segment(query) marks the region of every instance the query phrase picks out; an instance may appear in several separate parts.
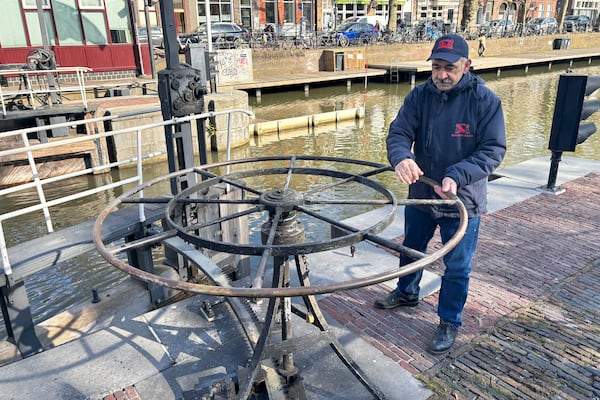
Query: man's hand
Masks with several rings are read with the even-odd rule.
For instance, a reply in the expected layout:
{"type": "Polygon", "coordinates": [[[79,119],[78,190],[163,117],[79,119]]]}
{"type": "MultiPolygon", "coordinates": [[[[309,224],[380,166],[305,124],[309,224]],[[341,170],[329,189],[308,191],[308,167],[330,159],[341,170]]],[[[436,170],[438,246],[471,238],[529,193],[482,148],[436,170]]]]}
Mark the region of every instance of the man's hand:
{"type": "Polygon", "coordinates": [[[449,199],[448,195],[446,194],[450,193],[454,195],[458,194],[457,193],[457,186],[456,182],[452,179],[448,177],[445,177],[442,181],[442,186],[436,185],[434,188],[435,193],[439,195],[441,198],[445,199],[449,199]]]}
{"type": "Polygon", "coordinates": [[[396,175],[401,182],[406,184],[410,184],[414,183],[423,175],[423,171],[419,167],[413,159],[407,158],[396,165],[395,170],[396,175]]]}

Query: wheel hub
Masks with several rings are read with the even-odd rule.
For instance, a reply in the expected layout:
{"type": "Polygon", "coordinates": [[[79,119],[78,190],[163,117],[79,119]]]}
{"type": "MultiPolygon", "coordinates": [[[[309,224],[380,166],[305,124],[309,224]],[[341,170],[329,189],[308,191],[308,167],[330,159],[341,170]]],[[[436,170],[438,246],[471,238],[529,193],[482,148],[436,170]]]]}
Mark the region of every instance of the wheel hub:
{"type": "Polygon", "coordinates": [[[263,193],[260,197],[260,203],[264,205],[269,211],[271,214],[277,207],[281,208],[285,212],[290,212],[297,206],[304,205],[304,196],[300,193],[292,189],[276,189],[263,193]]]}

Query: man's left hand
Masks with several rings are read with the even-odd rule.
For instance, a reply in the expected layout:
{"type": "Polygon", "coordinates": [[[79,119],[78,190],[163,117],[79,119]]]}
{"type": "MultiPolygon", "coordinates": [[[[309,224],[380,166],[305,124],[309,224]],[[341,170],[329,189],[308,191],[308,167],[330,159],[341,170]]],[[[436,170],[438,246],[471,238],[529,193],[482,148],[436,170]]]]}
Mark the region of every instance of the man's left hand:
{"type": "Polygon", "coordinates": [[[437,185],[434,188],[435,193],[439,195],[442,199],[449,199],[448,193],[455,195],[457,194],[457,184],[452,178],[446,177],[442,181],[441,186],[437,185]]]}

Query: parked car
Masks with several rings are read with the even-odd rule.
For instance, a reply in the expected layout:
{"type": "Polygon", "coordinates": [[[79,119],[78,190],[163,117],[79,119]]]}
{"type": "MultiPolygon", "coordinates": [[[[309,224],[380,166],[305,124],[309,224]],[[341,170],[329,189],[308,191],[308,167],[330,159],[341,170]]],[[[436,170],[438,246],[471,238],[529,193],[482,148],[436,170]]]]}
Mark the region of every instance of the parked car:
{"type": "Polygon", "coordinates": [[[417,24],[415,28],[416,36],[424,40],[435,40],[439,37],[443,35],[445,26],[443,20],[428,20],[426,21],[422,21],[417,24]]]}
{"type": "MultiPolygon", "coordinates": [[[[251,34],[245,27],[233,23],[221,22],[211,24],[211,33],[212,41],[217,48],[239,48],[250,41],[251,34]]],[[[180,51],[183,52],[188,48],[190,43],[207,43],[207,27],[206,23],[202,23],[195,32],[180,35],[178,39],[180,44],[180,51]]]]}
{"type": "Polygon", "coordinates": [[[554,34],[558,32],[558,24],[556,19],[551,17],[543,18],[535,18],[529,21],[526,25],[526,33],[531,34],[539,35],[546,34],[554,34]]]}
{"type": "Polygon", "coordinates": [[[591,29],[591,21],[589,17],[584,15],[570,15],[565,17],[565,19],[563,22],[563,32],[586,32],[591,29]]]}
{"type": "Polygon", "coordinates": [[[349,23],[342,23],[337,27],[336,31],[323,35],[320,39],[322,45],[338,45],[344,47],[350,44],[373,44],[377,41],[378,33],[373,25],[363,22],[351,22],[349,23]]]}
{"type": "Polygon", "coordinates": [[[374,26],[378,23],[382,29],[387,25],[386,20],[383,16],[357,16],[353,17],[350,17],[343,21],[342,20],[342,24],[349,23],[354,23],[359,22],[366,23],[370,24],[374,26]]]}
{"type": "Polygon", "coordinates": [[[515,35],[517,26],[512,20],[500,19],[484,22],[480,28],[480,33],[484,34],[484,35],[489,37],[494,36],[507,36],[511,37],[515,35]]]}
{"type": "MultiPolygon", "coordinates": [[[[155,48],[164,48],[164,40],[162,28],[157,26],[154,26],[150,28],[152,45],[155,48]]],[[[146,27],[140,27],[137,31],[139,43],[148,43],[147,31],[146,27]]]]}

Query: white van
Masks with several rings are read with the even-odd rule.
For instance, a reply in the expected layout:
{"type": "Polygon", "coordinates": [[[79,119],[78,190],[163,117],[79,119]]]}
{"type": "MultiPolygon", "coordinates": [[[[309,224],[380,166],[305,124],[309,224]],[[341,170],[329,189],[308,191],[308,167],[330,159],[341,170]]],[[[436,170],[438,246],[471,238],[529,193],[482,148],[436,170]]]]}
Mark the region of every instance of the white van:
{"type": "Polygon", "coordinates": [[[357,23],[355,22],[363,23],[365,22],[370,24],[374,26],[376,26],[377,22],[379,22],[380,29],[382,29],[387,26],[386,18],[382,16],[354,16],[356,17],[352,17],[345,19],[347,20],[342,21],[343,24],[348,23],[357,23]]]}

